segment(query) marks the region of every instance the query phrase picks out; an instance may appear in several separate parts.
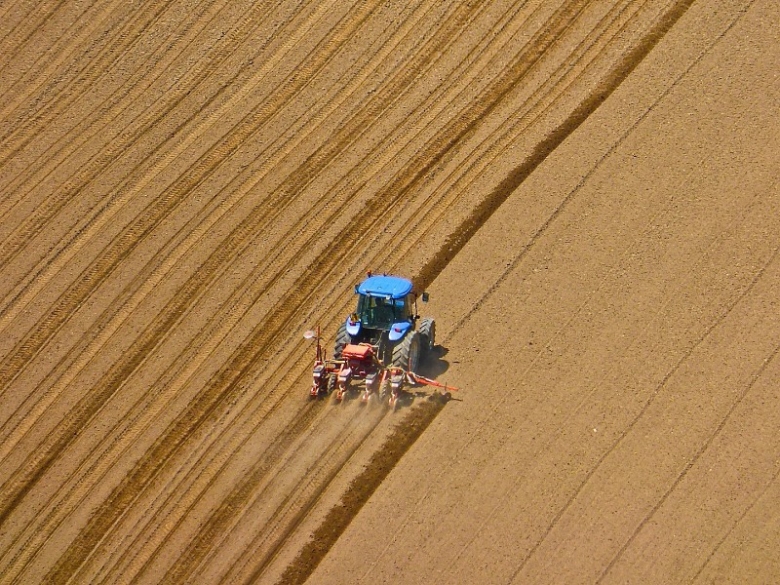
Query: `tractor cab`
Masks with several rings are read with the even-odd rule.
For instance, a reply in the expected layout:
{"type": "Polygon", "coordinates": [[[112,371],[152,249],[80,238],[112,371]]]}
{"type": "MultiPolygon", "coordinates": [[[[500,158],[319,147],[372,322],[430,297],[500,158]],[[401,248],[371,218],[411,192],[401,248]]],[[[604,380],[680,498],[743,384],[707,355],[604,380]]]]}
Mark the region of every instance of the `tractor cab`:
{"type": "MultiPolygon", "coordinates": [[[[358,296],[355,312],[350,315],[342,325],[338,333],[334,349],[334,357],[339,358],[346,344],[367,344],[373,346],[376,357],[384,364],[394,363],[407,369],[410,364],[416,367],[420,354],[431,348],[434,342],[433,319],[424,319],[418,324],[417,303],[417,295],[414,291],[412,282],[406,278],[384,275],[373,275],[369,273],[367,278],[355,287],[355,292],[358,296]]],[[[423,293],[422,300],[427,302],[427,294],[423,293]]]]}
{"type": "Polygon", "coordinates": [[[412,293],[413,285],[409,280],[393,276],[370,276],[354,289],[358,295],[357,310],[347,319],[346,330],[352,336],[359,336],[361,332],[375,341],[386,331],[390,341],[397,341],[413,326],[416,315],[416,295],[412,293]]]}

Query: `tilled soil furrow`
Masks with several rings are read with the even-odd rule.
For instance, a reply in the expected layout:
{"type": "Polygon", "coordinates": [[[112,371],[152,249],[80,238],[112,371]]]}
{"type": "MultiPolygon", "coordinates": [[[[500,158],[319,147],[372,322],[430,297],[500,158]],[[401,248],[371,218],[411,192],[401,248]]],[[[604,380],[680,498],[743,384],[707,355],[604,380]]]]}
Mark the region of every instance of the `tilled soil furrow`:
{"type": "MultiPolygon", "coordinates": [[[[657,20],[655,25],[643,37],[618,63],[581,104],[537,146],[523,164],[515,169],[496,188],[453,233],[448,242],[437,255],[433,256],[420,275],[420,283],[430,283],[449,261],[467,242],[512,193],[545,159],[567,137],[615,90],[686,11],[691,4],[691,0],[683,0],[674,4],[657,20]]],[[[559,207],[555,214],[542,226],[532,242],[540,236],[546,228],[562,211],[564,207],[559,207]]],[[[461,327],[470,316],[477,310],[481,303],[477,303],[469,313],[463,316],[457,327],[461,327]]]]}
{"type": "Polygon", "coordinates": [[[717,426],[688,461],[674,480],[649,511],[636,526],[632,533],[605,567],[595,583],[601,583],[617,564],[645,527],[664,505],[673,493],[684,480],[688,474],[699,462],[702,457],[711,447],[713,443],[722,432],[736,410],[740,406],[756,383],[763,375],[768,367],[773,362],[780,352],[780,344],[763,361],[746,386],[739,391],[731,406],[717,426]]]}
{"type": "Polygon", "coordinates": [[[119,39],[123,36],[120,31],[127,26],[127,19],[139,13],[128,9],[120,3],[93,4],[83,8],[83,12],[76,17],[70,27],[45,51],[40,52],[35,62],[23,70],[17,79],[8,84],[8,99],[0,109],[0,120],[17,118],[25,121],[8,128],[8,133],[0,133],[3,143],[0,153],[0,169],[7,162],[9,155],[17,150],[12,147],[15,136],[31,129],[42,130],[48,120],[60,118],[59,114],[72,104],[72,100],[67,99],[62,95],[73,85],[79,87],[91,77],[84,73],[91,68],[91,60],[99,61],[102,53],[96,47],[101,31],[115,30],[119,39]],[[63,71],[68,71],[82,61],[86,68],[63,76],[63,71]],[[59,98],[64,102],[56,110],[52,109],[59,98]],[[70,75],[75,75],[76,79],[72,80],[70,75]]]}
{"type": "MultiPolygon", "coordinates": [[[[271,209],[266,208],[265,210],[261,209],[259,210],[255,210],[259,213],[257,214],[260,215],[266,214],[266,218],[268,217],[267,213],[272,213],[271,209]]],[[[265,271],[261,270],[258,272],[262,273],[265,271]]],[[[220,264],[220,261],[217,261],[216,264],[220,264]]],[[[25,547],[26,551],[30,547],[25,547]]],[[[285,241],[289,240],[285,237],[285,241]]],[[[89,474],[92,475],[92,473],[89,474]]]]}
{"type": "MultiPolygon", "coordinates": [[[[174,107],[186,97],[189,88],[174,94],[174,99],[167,103],[165,107],[153,110],[146,116],[141,117],[134,125],[121,131],[119,139],[112,140],[105,148],[93,154],[85,168],[82,168],[63,185],[53,193],[48,193],[28,217],[13,229],[0,248],[0,264],[9,264],[54,220],[59,217],[68,204],[75,198],[81,196],[89,184],[93,182],[111,166],[116,166],[123,155],[127,156],[127,149],[149,131],[154,129],[174,107]]],[[[127,51],[136,43],[140,42],[140,36],[131,32],[127,34],[128,46],[116,48],[111,46],[105,48],[106,59],[116,59],[114,50],[127,51]]],[[[142,30],[164,16],[165,10],[159,7],[154,13],[150,14],[143,20],[134,24],[142,30]]],[[[18,190],[17,200],[39,188],[37,184],[31,186],[29,192],[18,190]]],[[[105,74],[105,68],[100,68],[95,73],[105,74]]],[[[80,93],[74,92],[73,100],[79,99],[80,93]]],[[[94,83],[100,83],[101,77],[98,75],[94,83]]],[[[84,89],[89,92],[90,84],[84,89]]],[[[149,58],[155,58],[153,53],[149,58]]]]}
{"type": "MultiPolygon", "coordinates": [[[[174,158],[178,156],[214,123],[215,118],[212,114],[204,125],[201,121],[183,141],[180,136],[187,126],[195,124],[202,111],[218,100],[231,84],[224,84],[214,93],[171,132],[164,142],[146,156],[142,162],[133,167],[114,189],[117,195],[100,201],[86,219],[57,244],[48,256],[41,260],[26,276],[20,286],[11,291],[0,314],[0,323],[8,323],[43,287],[48,281],[80,251],[93,235],[103,228],[131,198],[148,185],[153,178],[163,171],[174,158]],[[173,147],[172,151],[165,153],[167,147],[173,147]]],[[[135,124],[141,124],[136,132],[125,131],[121,144],[131,145],[143,135],[153,130],[190,97],[191,90],[187,87],[169,94],[172,99],[160,110],[153,106],[135,124]]],[[[109,169],[114,161],[111,156],[93,155],[91,167],[80,172],[77,182],[66,183],[66,188],[77,194],[109,169]]],[[[193,88],[197,88],[214,73],[215,69],[231,55],[235,47],[233,46],[196,71],[193,88]]],[[[118,155],[123,149],[118,147],[108,153],[118,155]]],[[[230,105],[230,101],[221,106],[221,110],[230,105]]],[[[27,234],[31,241],[37,234],[27,234]]]]}
{"type": "Polygon", "coordinates": [[[349,238],[350,241],[352,238],[349,238]]]}
{"type": "MultiPolygon", "coordinates": [[[[126,125],[120,114],[131,109],[142,99],[148,99],[149,93],[158,84],[164,83],[168,89],[160,96],[167,98],[147,107],[163,109],[166,102],[178,93],[192,88],[187,77],[183,75],[174,84],[148,65],[153,62],[161,71],[168,71],[174,62],[185,58],[194,40],[210,23],[223,5],[213,3],[188,12],[187,19],[175,27],[166,41],[148,52],[141,49],[142,39],[136,39],[124,48],[124,59],[111,67],[120,66],[129,73],[118,82],[111,77],[110,70],[98,70],[77,83],[71,82],[64,89],[59,102],[50,106],[58,108],[27,119],[26,125],[18,125],[9,137],[9,144],[14,136],[26,128],[30,135],[18,138],[19,147],[8,152],[6,168],[0,184],[3,189],[13,192],[14,196],[1,204],[0,211],[4,215],[21,201],[31,198],[59,168],[73,160],[80,160],[77,154],[101,133],[103,141],[112,134],[105,130],[126,125]],[[68,118],[65,114],[73,109],[77,102],[81,116],[68,118]],[[51,117],[62,122],[57,124],[46,123],[51,117]]],[[[202,67],[211,61],[205,56],[201,63],[193,64],[192,68],[202,67]]],[[[113,45],[105,48],[110,56],[114,49],[113,45]]],[[[141,117],[138,112],[131,117],[141,117]]]]}
{"type": "Polygon", "coordinates": [[[13,63],[15,57],[36,33],[66,2],[65,0],[59,0],[54,2],[46,3],[43,9],[37,10],[34,8],[27,13],[26,17],[18,21],[24,24],[19,25],[10,31],[0,44],[0,53],[4,58],[4,63],[0,64],[0,74],[9,64],[13,63]]]}
{"type": "MultiPolygon", "coordinates": [[[[261,112],[249,114],[241,123],[209,150],[159,198],[148,207],[129,227],[125,228],[110,248],[104,250],[87,272],[81,275],[80,280],[60,297],[54,307],[37,328],[20,341],[0,365],[0,388],[6,387],[26,363],[43,347],[45,343],[67,320],[72,312],[115,270],[117,266],[138,244],[143,237],[148,234],[183,201],[188,194],[219,168],[220,164],[238,150],[244,141],[260,129],[279,107],[297,92],[299,88],[327,62],[332,52],[324,49],[337,50],[340,43],[334,39],[328,39],[312,52],[314,58],[302,72],[277,94],[273,101],[265,104],[261,112]]],[[[366,17],[367,13],[359,12],[350,16],[352,21],[348,29],[356,28],[366,17]]]]}
{"type": "MultiPolygon", "coordinates": [[[[520,184],[577,125],[570,123],[572,112],[567,112],[569,119],[557,127],[552,126],[559,114],[552,111],[557,102],[576,94],[580,105],[573,112],[580,112],[584,104],[589,104],[588,116],[600,102],[603,94],[602,84],[595,90],[590,87],[590,79],[600,59],[613,59],[619,50],[612,46],[615,41],[622,42],[628,25],[641,17],[642,6],[632,2],[613,5],[589,35],[582,40],[565,61],[559,64],[553,74],[518,105],[514,123],[498,126],[441,184],[437,198],[433,200],[431,212],[434,216],[426,230],[431,230],[461,203],[461,196],[487,180],[481,177],[502,154],[513,147],[512,143],[520,137],[541,133],[544,139],[526,153],[526,162],[508,177],[493,187],[489,193],[476,204],[457,229],[450,233],[437,253],[430,258],[420,272],[416,281],[420,288],[426,288],[465,244],[520,184]]],[[[620,66],[607,72],[603,79],[614,80],[615,71],[624,72],[622,61],[620,66]]]]}
{"type": "MultiPolygon", "coordinates": [[[[76,67],[82,67],[76,74],[54,90],[46,86],[47,77],[36,78],[37,85],[25,86],[27,93],[19,96],[16,100],[6,103],[0,111],[0,118],[13,117],[15,110],[26,105],[35,104],[38,109],[34,111],[24,111],[24,124],[12,127],[11,133],[3,138],[3,144],[0,150],[0,169],[4,166],[11,157],[28,143],[38,131],[42,131],[48,120],[57,119],[97,83],[108,77],[108,73],[142,40],[144,31],[154,27],[156,22],[171,8],[168,4],[152,5],[150,9],[142,10],[133,10],[119,3],[120,11],[117,17],[120,21],[109,23],[114,29],[110,36],[100,36],[111,41],[99,44],[94,48],[96,54],[77,56],[73,60],[76,67]],[[34,99],[35,89],[43,94],[46,99],[38,100],[34,99]]],[[[50,72],[56,76],[57,70],[50,72]]]]}

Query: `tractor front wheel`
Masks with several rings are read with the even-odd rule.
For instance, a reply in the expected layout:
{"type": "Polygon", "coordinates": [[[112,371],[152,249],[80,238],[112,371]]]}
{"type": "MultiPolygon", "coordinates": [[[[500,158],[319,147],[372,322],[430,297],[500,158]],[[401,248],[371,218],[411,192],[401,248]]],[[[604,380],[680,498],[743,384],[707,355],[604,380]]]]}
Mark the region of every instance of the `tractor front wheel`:
{"type": "Polygon", "coordinates": [[[416,331],[410,331],[400,342],[393,347],[392,364],[409,372],[416,372],[419,364],[420,356],[420,334],[416,331]]]}

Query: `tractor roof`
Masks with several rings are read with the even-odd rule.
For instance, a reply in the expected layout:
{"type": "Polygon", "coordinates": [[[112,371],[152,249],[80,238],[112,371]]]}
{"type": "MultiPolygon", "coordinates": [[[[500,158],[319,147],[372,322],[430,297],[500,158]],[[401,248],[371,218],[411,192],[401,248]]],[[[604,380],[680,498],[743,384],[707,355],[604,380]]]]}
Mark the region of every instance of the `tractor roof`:
{"type": "Polygon", "coordinates": [[[412,290],[413,286],[411,282],[405,278],[390,276],[370,276],[361,283],[358,287],[358,293],[363,295],[385,297],[390,297],[394,299],[402,298],[409,294],[412,290]]]}

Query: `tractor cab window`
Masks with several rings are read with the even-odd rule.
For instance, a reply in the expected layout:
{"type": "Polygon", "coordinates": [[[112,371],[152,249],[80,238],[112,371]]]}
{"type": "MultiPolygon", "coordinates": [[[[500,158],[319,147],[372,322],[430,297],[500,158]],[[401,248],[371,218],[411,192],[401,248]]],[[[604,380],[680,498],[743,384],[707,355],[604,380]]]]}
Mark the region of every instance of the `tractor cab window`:
{"type": "Polygon", "coordinates": [[[365,327],[375,329],[388,329],[394,323],[403,320],[407,318],[407,310],[405,299],[395,299],[375,296],[361,295],[358,302],[358,314],[361,322],[365,327]]]}

